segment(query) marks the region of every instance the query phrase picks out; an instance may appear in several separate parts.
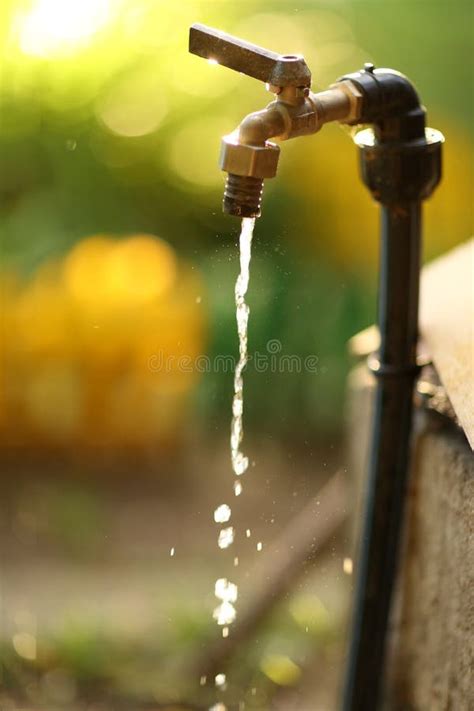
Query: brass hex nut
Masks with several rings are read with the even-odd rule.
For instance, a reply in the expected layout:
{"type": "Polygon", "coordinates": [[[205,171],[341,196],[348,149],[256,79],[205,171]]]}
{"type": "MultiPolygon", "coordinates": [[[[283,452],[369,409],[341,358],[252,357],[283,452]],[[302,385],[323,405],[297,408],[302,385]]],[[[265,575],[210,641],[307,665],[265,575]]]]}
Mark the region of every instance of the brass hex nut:
{"type": "Polygon", "coordinates": [[[220,168],[225,172],[243,176],[249,176],[259,178],[270,178],[276,175],[280,150],[278,146],[268,140],[264,146],[255,146],[238,143],[238,134],[234,133],[223,137],[221,145],[221,150],[219,164],[220,168]]]}
{"type": "Polygon", "coordinates": [[[344,91],[350,102],[350,114],[344,119],[344,123],[357,122],[361,115],[363,100],[363,95],[355,84],[349,80],[344,80],[331,85],[330,88],[336,88],[344,91]]]}

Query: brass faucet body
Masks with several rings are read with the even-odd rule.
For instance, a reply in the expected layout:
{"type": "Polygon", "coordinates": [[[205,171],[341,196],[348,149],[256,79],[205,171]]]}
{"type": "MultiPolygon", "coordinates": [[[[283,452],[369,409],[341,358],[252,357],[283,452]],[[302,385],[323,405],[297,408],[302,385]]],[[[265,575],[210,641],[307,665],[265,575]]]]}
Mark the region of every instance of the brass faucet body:
{"type": "Polygon", "coordinates": [[[219,162],[221,169],[229,173],[260,178],[267,178],[276,176],[279,153],[271,139],[283,141],[299,136],[313,134],[319,131],[326,122],[337,121],[350,123],[358,120],[361,96],[354,84],[349,81],[342,81],[331,86],[328,90],[317,93],[313,93],[307,88],[269,86],[269,90],[274,92],[277,98],[264,109],[247,115],[233,133],[223,138],[221,154],[219,162]]]}
{"type": "Polygon", "coordinates": [[[260,203],[264,179],[274,177],[277,171],[280,150],[271,138],[281,141],[318,132],[324,124],[332,121],[357,122],[360,116],[362,96],[356,85],[351,80],[343,80],[331,86],[328,90],[316,93],[310,92],[311,74],[302,55],[280,55],[226,34],[216,29],[197,24],[190,28],[190,51],[199,56],[212,60],[265,82],[268,90],[275,95],[275,99],[262,110],[252,113],[245,117],[235,131],[223,137],[219,162],[220,168],[228,174],[224,198],[224,210],[229,214],[254,217],[260,215],[260,203]]]}
{"type": "Polygon", "coordinates": [[[268,89],[274,93],[276,98],[264,109],[247,115],[236,130],[222,139],[219,167],[228,174],[224,198],[224,212],[238,216],[259,216],[264,179],[274,177],[277,172],[280,149],[271,139],[284,141],[295,137],[317,133],[327,122],[336,121],[348,123],[358,122],[362,97],[356,86],[349,79],[332,85],[328,90],[316,93],[311,92],[308,87],[277,87],[273,85],[267,85],[268,89]]]}

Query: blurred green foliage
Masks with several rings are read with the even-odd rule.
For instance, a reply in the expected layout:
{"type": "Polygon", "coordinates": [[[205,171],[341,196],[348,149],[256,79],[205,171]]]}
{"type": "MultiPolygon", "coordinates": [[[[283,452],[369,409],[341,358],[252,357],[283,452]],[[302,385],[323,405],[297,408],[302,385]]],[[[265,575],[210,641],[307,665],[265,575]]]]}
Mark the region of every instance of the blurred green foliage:
{"type": "MultiPolygon", "coordinates": [[[[215,701],[216,692],[211,678],[200,684],[196,672],[197,666],[206,659],[206,650],[215,640],[215,627],[204,611],[185,609],[190,600],[181,600],[173,615],[173,632],[165,634],[156,619],[148,621],[147,634],[139,637],[121,635],[116,629],[104,625],[100,619],[71,619],[59,622],[56,630],[38,641],[34,658],[26,657],[25,634],[18,634],[0,645],[4,688],[18,692],[22,697],[51,710],[73,708],[75,701],[100,698],[108,710],[118,699],[124,708],[138,708],[154,701],[158,703],[189,702],[207,707],[215,701]]],[[[283,604],[272,614],[259,632],[258,643],[246,643],[241,646],[228,671],[229,683],[224,695],[231,708],[245,698],[246,708],[256,710],[269,707],[270,701],[280,688],[296,686],[305,672],[317,661],[319,667],[324,668],[332,650],[341,643],[341,609],[334,603],[329,611],[316,594],[300,594],[290,598],[290,613],[283,604]]]]}
{"type": "MultiPolygon", "coordinates": [[[[281,52],[303,52],[313,72],[315,87],[322,88],[368,60],[398,69],[413,78],[429,110],[430,123],[446,134],[445,179],[427,208],[426,254],[431,257],[470,236],[472,81],[472,8],[469,2],[367,2],[360,0],[284,3],[273,0],[248,0],[244,3],[144,0],[4,0],[0,9],[0,35],[3,41],[0,126],[2,261],[4,278],[32,279],[38,268],[61,259],[84,237],[97,234],[124,235],[150,232],[168,242],[206,281],[201,303],[209,324],[208,352],[212,355],[236,352],[232,286],[237,270],[237,224],[219,213],[223,179],[216,166],[220,137],[234,128],[245,113],[262,107],[270,99],[261,84],[229,70],[211,65],[187,53],[187,29],[192,22],[205,22],[281,52]]],[[[339,430],[346,368],[345,341],[373,319],[377,246],[377,210],[358,180],[355,151],[346,132],[330,125],[321,134],[284,145],[279,177],[266,185],[263,216],[257,223],[249,300],[251,307],[250,348],[264,353],[269,339],[280,339],[283,353],[318,356],[319,374],[259,375],[248,368],[246,421],[255,431],[291,434],[300,429],[330,433],[339,430]]],[[[203,427],[226,432],[232,374],[204,374],[190,418],[203,427]]],[[[140,401],[132,405],[139,415],[140,401]]]]}

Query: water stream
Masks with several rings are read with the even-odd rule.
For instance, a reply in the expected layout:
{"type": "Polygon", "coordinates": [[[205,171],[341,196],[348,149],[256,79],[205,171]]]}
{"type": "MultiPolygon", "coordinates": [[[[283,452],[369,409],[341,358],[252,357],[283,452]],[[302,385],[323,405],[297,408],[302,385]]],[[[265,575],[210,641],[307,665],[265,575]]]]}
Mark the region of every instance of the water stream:
{"type": "MultiPolygon", "coordinates": [[[[234,483],[234,495],[239,497],[242,492],[242,485],[240,478],[248,468],[249,461],[241,450],[243,435],[243,372],[248,360],[248,330],[249,308],[245,300],[248,288],[252,238],[255,222],[255,218],[243,218],[239,242],[240,250],[240,272],[235,283],[235,297],[237,328],[239,343],[239,356],[234,375],[234,393],[233,397],[230,444],[232,469],[235,476],[234,483]]],[[[235,620],[237,613],[235,605],[238,597],[238,589],[236,585],[225,578],[219,578],[215,584],[215,595],[219,602],[213,613],[214,618],[222,628],[223,637],[229,636],[229,627],[235,620]]],[[[232,515],[231,506],[222,503],[214,512],[214,522],[227,525],[219,530],[218,545],[221,549],[230,547],[234,540],[235,534],[234,527],[229,524],[232,515]]],[[[215,680],[216,686],[221,689],[225,688],[225,674],[218,674],[215,680]]],[[[225,710],[225,706],[219,704],[212,709],[225,710]]],[[[234,566],[238,566],[238,557],[234,557],[234,566]]]]}
{"type": "MultiPolygon", "coordinates": [[[[249,308],[245,300],[249,282],[249,272],[251,256],[251,247],[255,218],[243,218],[240,237],[240,273],[236,281],[235,290],[236,317],[239,340],[239,360],[236,367],[234,377],[234,394],[232,408],[231,439],[230,438],[232,468],[235,475],[239,477],[248,469],[248,458],[239,450],[243,437],[243,371],[248,361],[248,328],[249,308]]],[[[234,481],[234,494],[239,495],[242,490],[240,481],[234,481]]]]}

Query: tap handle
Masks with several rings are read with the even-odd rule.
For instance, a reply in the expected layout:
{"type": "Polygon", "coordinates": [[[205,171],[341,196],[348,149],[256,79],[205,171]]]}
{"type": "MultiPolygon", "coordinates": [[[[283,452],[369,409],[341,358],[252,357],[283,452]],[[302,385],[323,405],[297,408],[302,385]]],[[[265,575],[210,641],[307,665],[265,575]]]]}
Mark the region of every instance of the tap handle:
{"type": "Polygon", "coordinates": [[[201,57],[215,61],[220,64],[272,85],[282,87],[288,86],[307,87],[311,85],[311,73],[302,55],[281,55],[235,37],[216,29],[200,24],[193,24],[190,29],[189,44],[189,51],[201,57]]]}

